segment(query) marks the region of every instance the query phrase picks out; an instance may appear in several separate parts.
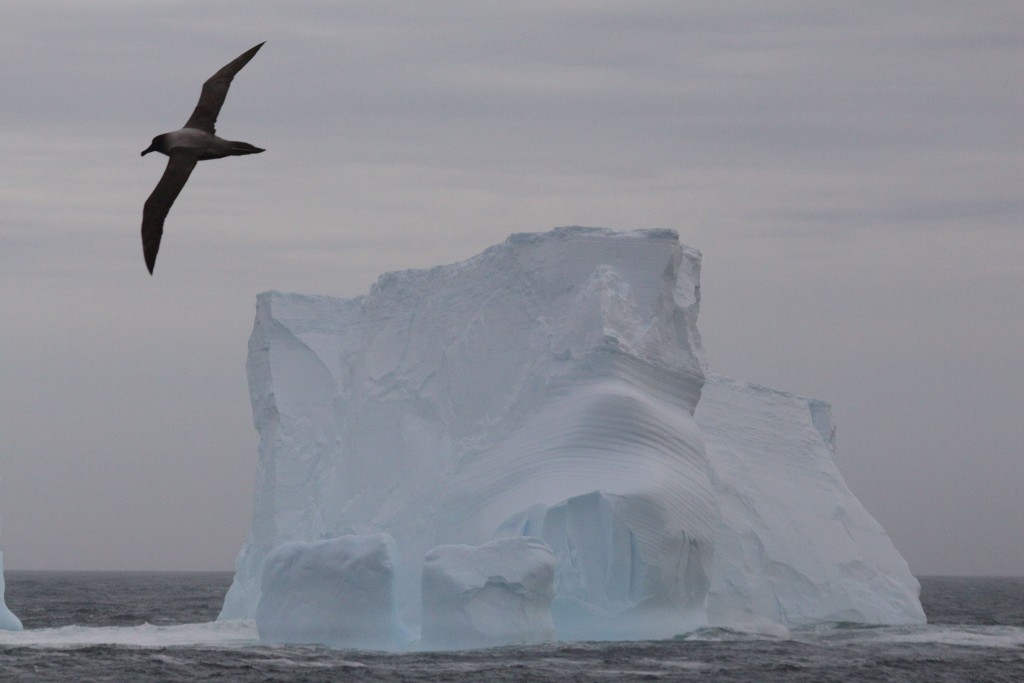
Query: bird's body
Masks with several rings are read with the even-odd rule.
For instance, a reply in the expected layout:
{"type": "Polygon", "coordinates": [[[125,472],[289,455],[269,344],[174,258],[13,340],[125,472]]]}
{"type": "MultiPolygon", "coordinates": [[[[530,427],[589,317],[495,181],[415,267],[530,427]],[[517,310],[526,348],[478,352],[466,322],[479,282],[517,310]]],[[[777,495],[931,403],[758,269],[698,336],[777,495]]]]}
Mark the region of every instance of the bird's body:
{"type": "Polygon", "coordinates": [[[215,135],[215,123],[233,77],[255,54],[264,44],[260,43],[225,66],[204,83],[199,101],[192,115],[183,128],[156,136],[142,155],[156,151],[170,157],[163,175],[144,205],[142,225],[141,229],[144,255],[148,270],[152,274],[163,230],[163,224],[171,206],[177,197],[198,161],[258,153],[265,150],[244,142],[226,140],[215,135]]]}
{"type": "Polygon", "coordinates": [[[169,156],[176,152],[186,152],[196,155],[197,160],[204,160],[217,159],[229,156],[258,153],[265,150],[243,142],[226,140],[205,131],[194,128],[185,127],[179,130],[157,136],[153,142],[153,149],[147,150],[160,152],[169,156]]]}

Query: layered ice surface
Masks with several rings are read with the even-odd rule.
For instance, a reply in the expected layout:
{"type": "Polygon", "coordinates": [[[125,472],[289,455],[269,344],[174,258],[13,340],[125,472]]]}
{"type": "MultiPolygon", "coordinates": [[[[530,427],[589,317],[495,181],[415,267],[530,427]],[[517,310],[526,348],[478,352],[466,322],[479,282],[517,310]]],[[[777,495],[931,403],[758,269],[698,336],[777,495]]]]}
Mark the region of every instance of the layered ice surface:
{"type": "Polygon", "coordinates": [[[790,427],[778,425],[758,451],[755,428],[734,430],[729,405],[753,391],[744,389],[707,415],[712,448],[694,419],[706,377],[698,327],[700,253],[682,245],[671,230],[620,232],[590,228],[563,228],[540,234],[518,234],[462,264],[383,275],[367,295],[351,299],[269,292],[259,295],[247,366],[255,424],[261,436],[254,516],[220,618],[253,618],[261,599],[260,578],[266,556],[283,543],[387,532],[396,542],[395,582],[402,618],[414,628],[424,622],[423,561],[438,546],[482,546],[494,539],[527,536],[542,542],[555,560],[552,620],[559,638],[653,638],[670,636],[707,624],[709,619],[801,623],[804,618],[906,618],[909,612],[871,608],[903,591],[915,605],[917,585],[909,573],[889,572],[906,566],[891,544],[867,542],[870,519],[842,483],[813,415],[818,444],[806,452],[823,460],[790,479],[791,465],[803,456],[782,452],[777,470],[764,455],[780,453],[773,440],[790,427]],[[817,517],[791,492],[818,483],[817,497],[848,513],[847,524],[807,526],[806,542],[797,546],[783,524],[817,517]],[[795,571],[758,578],[756,562],[781,559],[795,571]],[[847,528],[862,539],[844,545],[829,535],[847,528]],[[744,529],[744,514],[766,518],[746,520],[759,530],[753,537],[744,529]],[[803,594],[804,581],[829,585],[803,594]],[[889,577],[889,590],[873,594],[882,577],[889,577]],[[771,598],[786,606],[773,612],[764,606],[771,598]]]}

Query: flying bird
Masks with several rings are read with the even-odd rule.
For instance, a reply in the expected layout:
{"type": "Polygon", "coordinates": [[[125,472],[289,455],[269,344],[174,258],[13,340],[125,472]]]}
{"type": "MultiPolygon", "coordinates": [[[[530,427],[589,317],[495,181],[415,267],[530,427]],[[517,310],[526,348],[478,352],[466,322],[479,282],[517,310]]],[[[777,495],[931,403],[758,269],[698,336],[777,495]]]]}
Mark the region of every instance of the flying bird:
{"type": "Polygon", "coordinates": [[[151,275],[153,272],[167,214],[198,161],[258,153],[265,150],[247,143],[222,139],[215,134],[215,124],[233,78],[252,58],[264,43],[260,43],[242,54],[219,70],[203,84],[198,104],[183,128],[154,137],[151,144],[141,155],[156,151],[170,157],[164,173],[144,205],[141,232],[145,262],[151,275]]]}

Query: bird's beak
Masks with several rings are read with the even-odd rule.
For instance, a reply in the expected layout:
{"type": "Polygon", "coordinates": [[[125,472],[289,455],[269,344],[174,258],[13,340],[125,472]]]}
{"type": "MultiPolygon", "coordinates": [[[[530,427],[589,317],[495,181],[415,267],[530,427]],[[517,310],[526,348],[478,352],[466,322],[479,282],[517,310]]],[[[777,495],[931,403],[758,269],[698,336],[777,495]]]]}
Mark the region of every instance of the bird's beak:
{"type": "Polygon", "coordinates": [[[150,145],[149,147],[142,151],[140,156],[145,156],[147,153],[155,151],[155,147],[154,145],[150,145]]]}

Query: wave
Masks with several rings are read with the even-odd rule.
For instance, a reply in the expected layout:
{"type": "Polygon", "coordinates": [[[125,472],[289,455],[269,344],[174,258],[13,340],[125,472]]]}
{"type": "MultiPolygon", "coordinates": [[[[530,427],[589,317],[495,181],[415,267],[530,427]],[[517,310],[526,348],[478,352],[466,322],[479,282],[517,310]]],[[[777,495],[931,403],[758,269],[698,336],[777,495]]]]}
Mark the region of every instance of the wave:
{"type": "Polygon", "coordinates": [[[1024,648],[1024,628],[1011,626],[936,626],[919,627],[912,632],[891,635],[890,642],[909,643],[921,643],[973,647],[1000,648],[1024,648]]]}
{"type": "Polygon", "coordinates": [[[794,630],[793,638],[800,641],[846,645],[862,643],[911,644],[995,648],[1024,648],[1024,627],[1001,625],[969,625],[937,624],[892,626],[855,624],[839,622],[819,624],[794,630]]]}
{"type": "MultiPolygon", "coordinates": [[[[763,640],[793,641],[822,646],[845,646],[899,644],[950,646],[977,648],[1024,649],[1024,627],[995,625],[967,625],[873,626],[839,622],[814,625],[790,631],[781,626],[758,625],[732,628],[712,627],[677,636],[676,641],[735,643],[763,640]]],[[[103,627],[71,626],[13,631],[0,631],[0,648],[21,647],[52,649],[75,648],[103,645],[146,648],[184,647],[230,649],[261,646],[254,620],[225,620],[208,622],[158,626],[147,623],[131,627],[111,626],[103,627]]],[[[553,644],[553,647],[566,646],[570,643],[553,644]]]]}
{"type": "Polygon", "coordinates": [[[70,648],[101,645],[112,645],[147,648],[166,647],[245,647],[260,644],[255,622],[239,620],[156,626],[148,623],[127,627],[117,626],[97,627],[72,625],[56,628],[47,628],[18,631],[0,631],[0,647],[70,648]]]}

